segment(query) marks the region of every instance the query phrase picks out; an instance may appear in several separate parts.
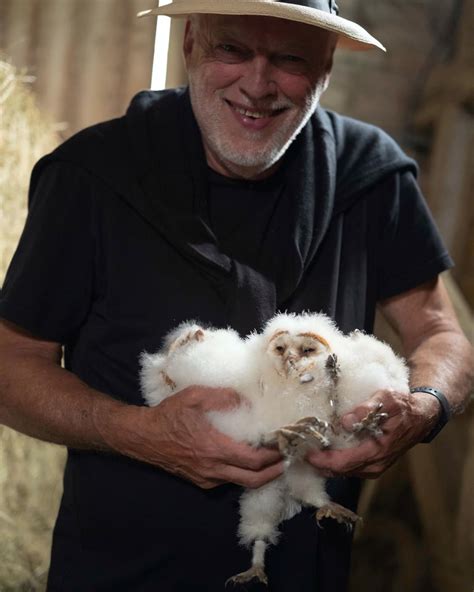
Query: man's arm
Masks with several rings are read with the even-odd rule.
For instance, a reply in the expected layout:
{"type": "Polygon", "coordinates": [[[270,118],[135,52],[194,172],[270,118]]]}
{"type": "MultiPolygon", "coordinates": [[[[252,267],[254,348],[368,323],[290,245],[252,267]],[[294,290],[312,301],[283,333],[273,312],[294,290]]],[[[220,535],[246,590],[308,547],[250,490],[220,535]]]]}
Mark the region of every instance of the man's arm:
{"type": "Polygon", "coordinates": [[[228,389],[187,388],[153,408],[127,405],[89,387],[74,375],[61,367],[61,344],[38,339],[14,325],[0,319],[0,423],[36,438],[81,449],[92,449],[121,454],[152,464],[183,477],[204,488],[210,488],[224,482],[232,482],[248,487],[258,487],[280,475],[282,471],[281,457],[276,451],[263,449],[257,450],[243,443],[238,443],[213,428],[206,419],[206,411],[234,407],[239,401],[238,394],[228,389]]]}
{"type": "MultiPolygon", "coordinates": [[[[400,336],[405,355],[410,367],[410,383],[411,387],[430,386],[443,392],[449,401],[453,413],[462,413],[472,392],[474,381],[473,350],[460,328],[442,280],[438,279],[380,303],[381,311],[400,336]]],[[[384,404],[384,411],[390,416],[383,425],[384,435],[378,439],[368,438],[354,449],[337,451],[313,452],[308,456],[308,460],[327,475],[342,474],[371,478],[377,477],[396,461],[399,456],[426,436],[434,426],[440,413],[440,404],[432,395],[421,393],[414,394],[385,391],[379,391],[368,401],[343,418],[343,426],[350,429],[354,422],[359,421],[380,401],[384,404]]]]}

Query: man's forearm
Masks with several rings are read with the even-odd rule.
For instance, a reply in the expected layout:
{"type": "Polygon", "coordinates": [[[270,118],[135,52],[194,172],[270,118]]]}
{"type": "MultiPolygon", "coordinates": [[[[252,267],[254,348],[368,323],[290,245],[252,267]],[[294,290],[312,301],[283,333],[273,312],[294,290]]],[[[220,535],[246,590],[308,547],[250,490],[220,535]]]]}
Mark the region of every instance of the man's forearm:
{"type": "Polygon", "coordinates": [[[474,376],[472,348],[467,340],[460,332],[447,330],[435,334],[427,338],[411,352],[408,358],[410,369],[410,383],[412,387],[429,386],[441,390],[448,400],[453,414],[461,413],[465,408],[473,390],[474,376]]]}
{"type": "MultiPolygon", "coordinates": [[[[430,386],[443,392],[447,398],[454,413],[460,413],[465,407],[473,388],[474,372],[473,353],[471,345],[462,332],[451,304],[446,290],[441,279],[437,278],[410,291],[381,303],[382,312],[394,329],[400,336],[405,355],[410,367],[410,383],[412,387],[430,386]]],[[[435,399],[430,395],[425,395],[426,399],[435,399]]]]}
{"type": "Polygon", "coordinates": [[[1,354],[0,371],[0,423],[33,437],[47,441],[72,447],[89,449],[110,450],[110,444],[106,441],[100,428],[97,424],[97,417],[111,417],[123,404],[89,387],[71,373],[58,366],[56,362],[37,356],[20,352],[7,352],[3,350],[1,354]]]}

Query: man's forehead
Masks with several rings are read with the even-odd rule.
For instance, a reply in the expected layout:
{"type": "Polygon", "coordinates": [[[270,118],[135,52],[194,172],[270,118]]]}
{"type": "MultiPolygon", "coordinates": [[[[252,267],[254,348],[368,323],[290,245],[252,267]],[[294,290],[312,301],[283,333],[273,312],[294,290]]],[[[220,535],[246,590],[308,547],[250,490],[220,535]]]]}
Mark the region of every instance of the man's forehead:
{"type": "Polygon", "coordinates": [[[327,40],[335,35],[317,27],[280,18],[262,16],[226,15],[206,15],[207,29],[212,36],[223,36],[230,35],[242,39],[260,41],[269,40],[278,41],[280,45],[300,47],[301,46],[316,45],[327,40]]]}

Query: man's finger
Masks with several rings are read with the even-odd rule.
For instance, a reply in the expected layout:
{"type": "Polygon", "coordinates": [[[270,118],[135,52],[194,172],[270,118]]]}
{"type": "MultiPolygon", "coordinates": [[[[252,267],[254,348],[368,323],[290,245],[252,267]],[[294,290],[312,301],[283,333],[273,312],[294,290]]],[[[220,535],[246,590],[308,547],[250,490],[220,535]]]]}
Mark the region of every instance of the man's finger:
{"type": "Polygon", "coordinates": [[[281,454],[278,450],[263,447],[259,448],[255,448],[243,442],[238,442],[222,434],[221,445],[219,451],[219,458],[227,464],[254,471],[257,471],[274,464],[282,460],[281,454]]]}
{"type": "Polygon", "coordinates": [[[242,404],[246,400],[236,391],[229,388],[223,388],[203,387],[196,385],[184,389],[181,392],[184,396],[193,398],[194,403],[199,404],[199,405],[203,412],[225,410],[242,404]]]}
{"type": "Polygon", "coordinates": [[[259,471],[254,471],[231,465],[224,465],[218,472],[218,477],[224,481],[234,483],[241,486],[253,489],[260,487],[272,481],[282,475],[284,468],[283,461],[280,461],[269,466],[259,471]]]}
{"type": "Polygon", "coordinates": [[[386,390],[376,392],[371,398],[354,408],[348,413],[342,417],[341,422],[343,426],[347,431],[351,431],[354,424],[364,419],[368,413],[376,410],[381,403],[380,412],[386,413],[389,419],[400,415],[406,407],[408,394],[395,392],[395,391],[386,390]]]}
{"type": "Polygon", "coordinates": [[[374,438],[363,442],[355,448],[339,450],[317,451],[310,451],[307,456],[307,460],[313,466],[318,469],[331,472],[335,474],[348,472],[357,467],[363,466],[375,461],[381,455],[381,447],[374,438]]]}

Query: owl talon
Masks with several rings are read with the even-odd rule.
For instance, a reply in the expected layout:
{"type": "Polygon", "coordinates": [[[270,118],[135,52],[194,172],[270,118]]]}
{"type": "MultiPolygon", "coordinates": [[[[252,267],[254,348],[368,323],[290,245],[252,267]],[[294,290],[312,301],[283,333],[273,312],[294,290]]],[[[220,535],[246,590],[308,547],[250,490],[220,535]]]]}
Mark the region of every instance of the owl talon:
{"type": "Polygon", "coordinates": [[[255,579],[264,584],[268,586],[268,580],[265,572],[262,566],[252,566],[251,568],[244,572],[238,574],[228,579],[225,583],[225,587],[229,584],[235,585],[236,584],[244,584],[249,582],[255,579]]]}
{"type": "Polygon", "coordinates": [[[289,428],[281,428],[277,433],[277,441],[279,450],[284,457],[293,457],[298,454],[299,450],[305,446],[307,440],[306,435],[289,428]]]}
{"type": "Polygon", "coordinates": [[[324,449],[330,446],[330,440],[325,434],[331,427],[329,423],[316,417],[308,417],[298,420],[296,423],[285,426],[263,437],[261,443],[264,445],[277,445],[282,455],[291,458],[301,453],[302,455],[310,446],[317,446],[324,449]]]}
{"type": "Polygon", "coordinates": [[[375,409],[371,411],[359,422],[355,422],[352,429],[354,433],[359,434],[364,431],[366,431],[371,435],[375,437],[379,437],[383,435],[383,431],[379,425],[388,418],[388,414],[380,411],[383,407],[383,403],[379,402],[375,409]]]}
{"type": "Polygon", "coordinates": [[[318,509],[315,516],[318,523],[324,518],[330,518],[335,519],[338,523],[345,524],[350,531],[354,524],[362,521],[362,518],[355,513],[341,505],[334,502],[329,502],[318,509]]]}
{"type": "Polygon", "coordinates": [[[329,447],[330,441],[326,434],[326,433],[331,427],[329,423],[316,417],[306,417],[298,420],[292,429],[296,429],[308,437],[308,440],[312,440],[315,444],[323,449],[329,447]]]}
{"type": "Polygon", "coordinates": [[[329,430],[330,426],[329,422],[320,419],[317,417],[312,416],[306,417],[301,419],[296,422],[296,425],[301,426],[299,425],[305,426],[309,428],[313,428],[317,429],[321,433],[325,433],[329,430]]]}

